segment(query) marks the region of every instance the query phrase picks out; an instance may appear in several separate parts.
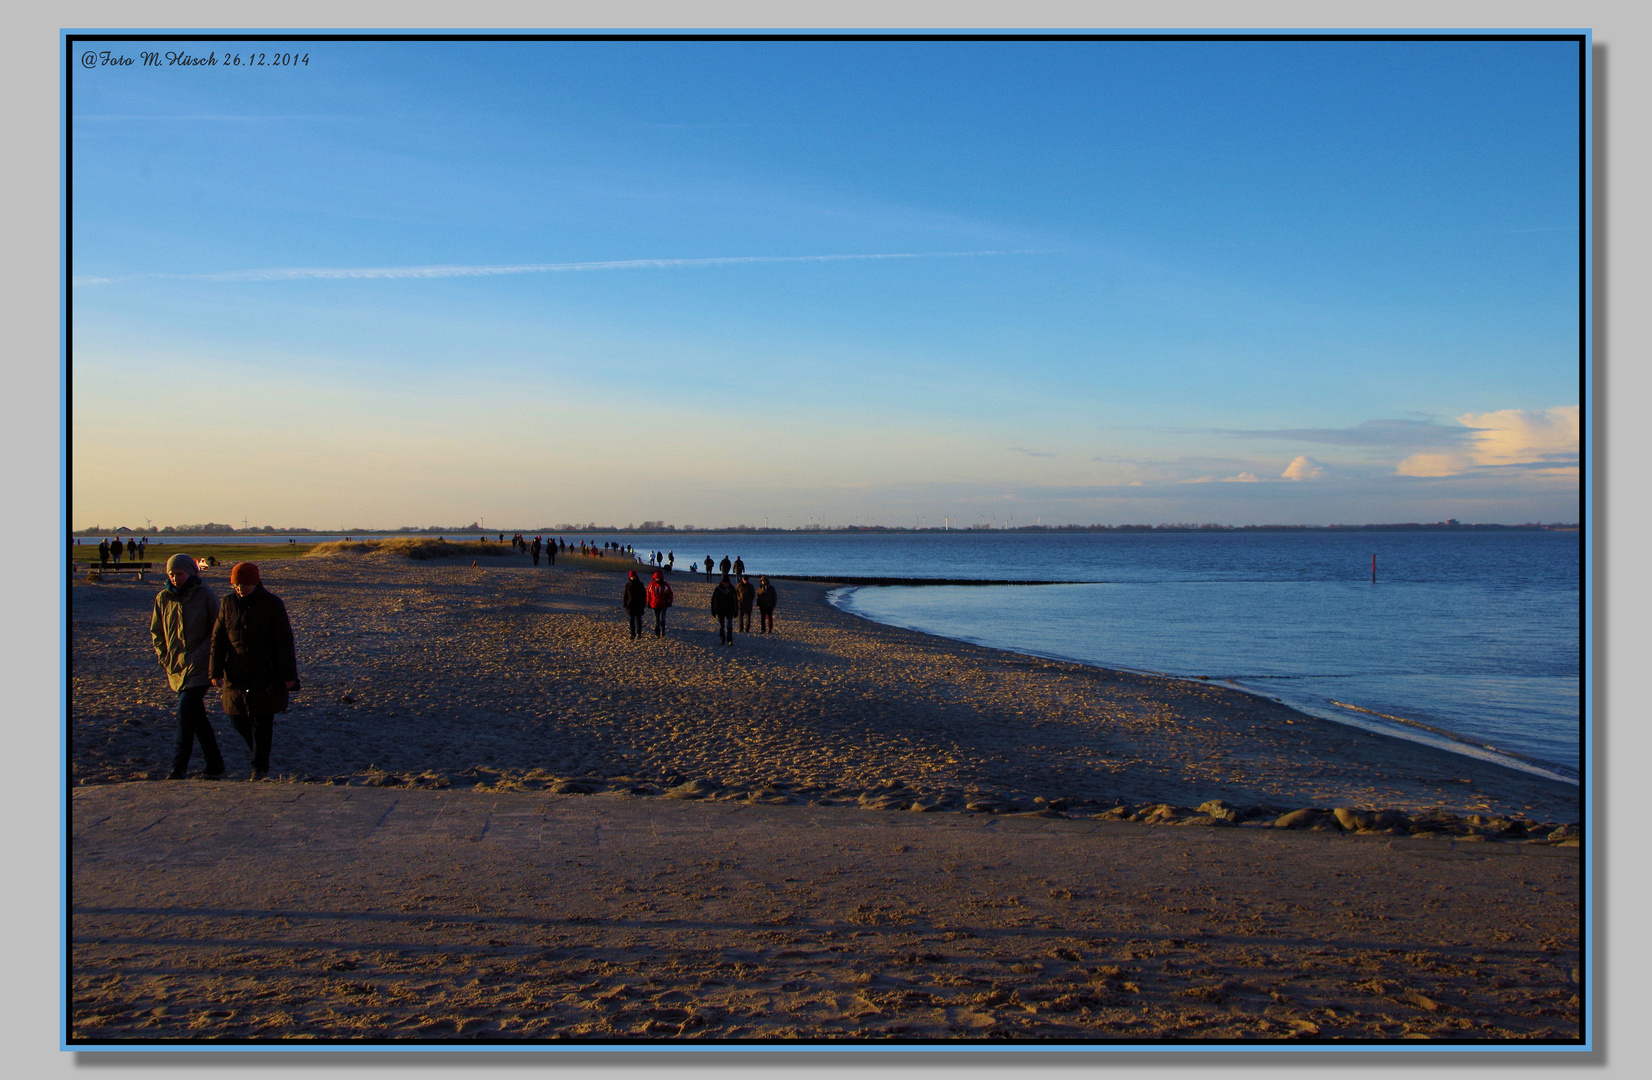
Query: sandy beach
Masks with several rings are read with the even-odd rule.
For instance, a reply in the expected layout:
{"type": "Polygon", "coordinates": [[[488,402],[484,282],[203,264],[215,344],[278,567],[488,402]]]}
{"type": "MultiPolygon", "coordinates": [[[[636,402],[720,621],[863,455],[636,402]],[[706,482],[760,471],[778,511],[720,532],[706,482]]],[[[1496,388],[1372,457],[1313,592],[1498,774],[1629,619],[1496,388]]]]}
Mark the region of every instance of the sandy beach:
{"type": "Polygon", "coordinates": [[[718,645],[705,580],[678,573],[670,636],[630,641],[618,603],[621,575],[527,566],[526,559],[432,562],[360,555],[269,560],[263,577],[292,613],[304,689],[277,722],[270,783],[244,783],[246,751],[211,705],[232,780],[157,783],[170,761],[172,696],[148,646],[151,583],[77,584],[72,593],[73,1035],[83,1038],[916,1039],[1361,1038],[1574,1039],[1580,1031],[1580,913],[1577,788],[1314,719],[1237,691],[1018,656],[870,623],[831,608],[825,584],[781,581],[777,632],[718,645]]]}

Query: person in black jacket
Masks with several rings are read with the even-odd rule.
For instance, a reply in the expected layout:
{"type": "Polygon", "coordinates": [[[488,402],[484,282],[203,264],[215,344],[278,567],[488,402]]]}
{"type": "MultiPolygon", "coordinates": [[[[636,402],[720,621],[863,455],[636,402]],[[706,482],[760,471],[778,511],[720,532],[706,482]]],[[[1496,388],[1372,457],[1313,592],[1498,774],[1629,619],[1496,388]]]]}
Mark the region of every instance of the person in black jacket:
{"type": "Polygon", "coordinates": [[[267,777],[274,715],[287,709],[289,692],[300,689],[292,629],[283,602],[262,587],[257,565],[241,561],[231,568],[230,578],[233,594],[223,598],[213,631],[210,658],[211,685],[221,687],[223,709],[252,752],[252,779],[260,780],[267,777]]]}
{"type": "Polygon", "coordinates": [[[734,644],[734,620],[738,610],[738,593],[726,573],[711,593],[711,608],[718,621],[719,642],[729,645],[734,644]]]}
{"type": "Polygon", "coordinates": [[[761,632],[766,633],[773,631],[773,612],[777,604],[777,595],[776,591],[766,576],[760,576],[759,586],[756,596],[756,602],[760,615],[761,632]]]}
{"type": "Polygon", "coordinates": [[[643,635],[643,616],[646,606],[646,597],[645,588],[636,571],[628,571],[628,578],[623,590],[621,601],[629,616],[630,624],[630,636],[633,641],[643,635]]]}
{"type": "Polygon", "coordinates": [[[739,630],[743,633],[751,633],[751,615],[756,593],[755,589],[746,576],[740,575],[737,590],[737,598],[739,618],[739,630]]]}

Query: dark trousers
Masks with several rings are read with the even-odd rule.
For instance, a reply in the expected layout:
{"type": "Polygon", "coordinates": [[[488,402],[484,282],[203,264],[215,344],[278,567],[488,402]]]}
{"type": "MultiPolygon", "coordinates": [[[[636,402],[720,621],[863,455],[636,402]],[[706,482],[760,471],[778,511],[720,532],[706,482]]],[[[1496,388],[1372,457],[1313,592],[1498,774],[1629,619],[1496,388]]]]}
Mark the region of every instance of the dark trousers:
{"type": "Polygon", "coordinates": [[[533,564],[536,568],[539,564],[540,554],[539,550],[535,549],[531,551],[533,564]]]}
{"type": "Polygon", "coordinates": [[[254,716],[230,714],[232,725],[246,743],[253,756],[252,766],[255,771],[266,772],[269,768],[269,759],[273,729],[273,715],[254,716]]]}
{"type": "Polygon", "coordinates": [[[630,624],[630,637],[635,638],[643,634],[643,615],[640,610],[629,614],[630,624]]]}
{"type": "Polygon", "coordinates": [[[178,727],[172,768],[174,773],[182,773],[188,769],[194,742],[200,741],[207,773],[221,773],[224,769],[224,763],[212,728],[207,718],[203,699],[209,687],[201,686],[179,690],[177,711],[178,727]]]}
{"type": "Polygon", "coordinates": [[[655,632],[656,636],[666,636],[667,621],[666,616],[668,608],[664,607],[657,607],[652,609],[654,613],[655,627],[655,632]]]}
{"type": "Polygon", "coordinates": [[[732,643],[735,631],[733,616],[718,614],[719,642],[732,643]]]}
{"type": "Polygon", "coordinates": [[[751,632],[751,608],[747,607],[741,609],[739,615],[739,626],[740,632],[747,633],[751,632]]]}
{"type": "Polygon", "coordinates": [[[759,608],[761,632],[767,633],[773,631],[773,609],[763,609],[759,608]]]}

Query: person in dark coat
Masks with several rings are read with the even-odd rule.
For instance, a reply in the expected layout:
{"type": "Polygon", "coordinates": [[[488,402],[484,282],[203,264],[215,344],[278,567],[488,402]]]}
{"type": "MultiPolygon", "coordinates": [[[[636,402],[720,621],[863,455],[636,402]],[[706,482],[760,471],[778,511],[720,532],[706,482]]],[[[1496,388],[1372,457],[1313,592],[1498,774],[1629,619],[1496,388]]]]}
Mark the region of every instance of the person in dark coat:
{"type": "Polygon", "coordinates": [[[643,614],[646,607],[646,590],[636,571],[630,570],[622,594],[621,603],[629,615],[630,625],[630,638],[634,640],[642,636],[643,614]]]}
{"type": "Polygon", "coordinates": [[[733,575],[737,578],[741,578],[745,573],[745,565],[742,559],[736,555],[733,565],[733,575]]]}
{"type": "Polygon", "coordinates": [[[734,643],[734,621],[738,611],[738,593],[726,573],[712,592],[710,601],[712,613],[717,617],[720,643],[730,645],[734,643]]]}
{"type": "Polygon", "coordinates": [[[729,558],[726,554],[719,565],[722,574],[726,577],[730,574],[732,565],[729,558]]]}
{"type": "Polygon", "coordinates": [[[648,606],[654,613],[656,636],[663,637],[666,633],[666,619],[667,611],[674,601],[674,594],[662,571],[656,570],[653,574],[651,580],[646,589],[646,598],[648,606]]]}
{"type": "Polygon", "coordinates": [[[195,559],[180,552],[168,560],[166,570],[169,585],[155,596],[150,630],[156,657],[168,676],[170,686],[177,694],[177,734],[169,779],[184,779],[194,744],[199,741],[205,760],[205,778],[214,779],[224,774],[224,763],[203,702],[209,684],[210,656],[216,605],[213,595],[201,581],[195,559]]]}
{"type": "Polygon", "coordinates": [[[100,539],[99,552],[100,566],[107,566],[110,560],[110,546],[107,539],[100,539]]]}
{"type": "Polygon", "coordinates": [[[739,630],[743,633],[751,633],[751,615],[756,593],[755,589],[746,576],[741,574],[737,588],[737,598],[739,617],[739,630]]]}
{"type": "Polygon", "coordinates": [[[123,546],[117,537],[111,542],[111,554],[114,565],[118,567],[122,560],[123,550],[123,546]]]}
{"type": "Polygon", "coordinates": [[[766,576],[760,576],[759,585],[756,596],[756,602],[760,615],[760,622],[761,632],[771,632],[773,628],[773,612],[777,604],[777,595],[776,591],[766,576]]]}
{"type": "Polygon", "coordinates": [[[223,708],[253,754],[251,779],[262,781],[268,774],[274,714],[287,711],[289,692],[300,689],[292,628],[282,601],[262,587],[257,565],[241,561],[233,566],[229,575],[233,593],[222,600],[212,635],[210,662],[211,684],[221,688],[223,708]]]}
{"type": "Polygon", "coordinates": [[[713,558],[708,555],[705,560],[705,570],[707,583],[711,581],[714,567],[713,558]]]}
{"type": "Polygon", "coordinates": [[[539,563],[542,546],[541,538],[536,535],[530,546],[530,551],[532,558],[533,566],[538,567],[539,563]]]}

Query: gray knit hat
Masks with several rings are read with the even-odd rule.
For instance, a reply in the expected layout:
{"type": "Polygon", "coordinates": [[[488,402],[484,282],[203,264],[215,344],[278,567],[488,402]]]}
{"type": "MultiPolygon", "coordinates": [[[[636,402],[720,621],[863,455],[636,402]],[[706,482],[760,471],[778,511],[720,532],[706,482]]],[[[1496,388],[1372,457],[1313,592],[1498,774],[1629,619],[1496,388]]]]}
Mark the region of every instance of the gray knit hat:
{"type": "Polygon", "coordinates": [[[197,574],[198,565],[192,556],[184,553],[175,553],[167,561],[165,571],[169,574],[181,570],[191,575],[197,574]]]}

